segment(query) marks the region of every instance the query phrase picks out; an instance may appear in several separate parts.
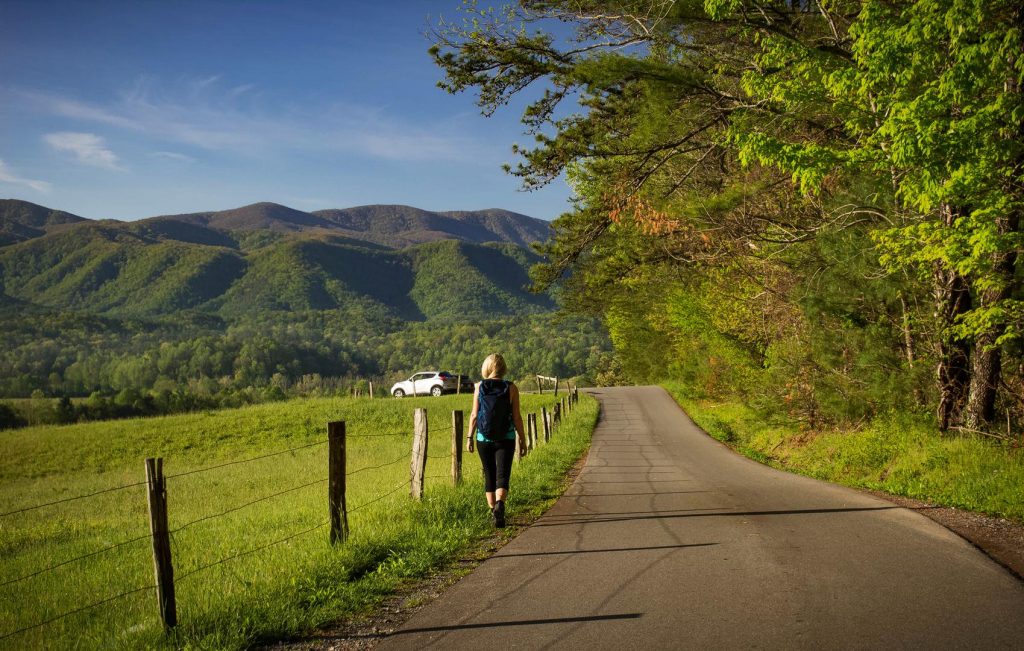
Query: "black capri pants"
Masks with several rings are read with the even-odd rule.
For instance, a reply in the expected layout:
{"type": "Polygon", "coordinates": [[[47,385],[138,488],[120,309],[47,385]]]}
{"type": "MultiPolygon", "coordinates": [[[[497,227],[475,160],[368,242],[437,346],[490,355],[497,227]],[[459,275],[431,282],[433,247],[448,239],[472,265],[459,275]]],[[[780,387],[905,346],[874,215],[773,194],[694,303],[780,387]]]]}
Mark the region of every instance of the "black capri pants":
{"type": "Polygon", "coordinates": [[[511,469],[515,452],[515,439],[492,442],[476,441],[477,449],[482,463],[484,475],[486,492],[493,492],[500,487],[508,491],[511,469]]]}

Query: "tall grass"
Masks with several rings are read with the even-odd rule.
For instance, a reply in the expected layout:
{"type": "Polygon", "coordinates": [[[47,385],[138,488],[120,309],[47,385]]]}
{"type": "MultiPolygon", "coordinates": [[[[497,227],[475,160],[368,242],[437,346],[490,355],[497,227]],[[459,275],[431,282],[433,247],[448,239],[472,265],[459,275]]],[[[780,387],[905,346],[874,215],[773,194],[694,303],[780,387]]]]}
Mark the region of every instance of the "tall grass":
{"type": "Polygon", "coordinates": [[[1024,520],[1024,450],[991,441],[955,435],[942,435],[928,420],[911,415],[893,414],[883,415],[857,430],[807,432],[790,423],[769,420],[737,401],[714,402],[693,398],[682,383],[664,382],[663,386],[676,398],[697,424],[709,434],[753,458],[791,471],[850,486],[874,489],[953,507],[1024,520]]]}
{"type": "MultiPolygon", "coordinates": [[[[286,636],[370,607],[403,583],[443,565],[490,529],[476,459],[464,458],[465,483],[457,489],[449,485],[451,410],[471,408],[469,396],[407,399],[307,399],[198,414],[15,430],[0,435],[0,513],[142,481],[144,457],[164,457],[180,626],[169,636],[162,635],[152,589],[145,589],[0,641],[2,648],[243,648],[260,639],[286,636]],[[350,476],[347,491],[351,536],[344,545],[328,546],[326,489],[327,445],[314,445],[285,454],[190,474],[183,473],[325,441],[328,420],[346,420],[348,471],[382,465],[350,476]],[[427,407],[431,430],[425,500],[415,504],[407,498],[413,407],[427,407]],[[296,489],[246,506],[250,502],[292,488],[296,489]]],[[[137,486],[0,517],[0,585],[0,636],[153,582],[145,487],[137,486]],[[137,538],[132,542],[33,576],[28,575],[72,558],[137,538]]],[[[558,494],[565,471],[586,447],[597,413],[596,402],[582,395],[580,404],[548,445],[543,445],[515,468],[509,507],[512,514],[543,508],[558,494]]],[[[535,412],[555,402],[551,396],[523,395],[523,411],[535,412]]]]}

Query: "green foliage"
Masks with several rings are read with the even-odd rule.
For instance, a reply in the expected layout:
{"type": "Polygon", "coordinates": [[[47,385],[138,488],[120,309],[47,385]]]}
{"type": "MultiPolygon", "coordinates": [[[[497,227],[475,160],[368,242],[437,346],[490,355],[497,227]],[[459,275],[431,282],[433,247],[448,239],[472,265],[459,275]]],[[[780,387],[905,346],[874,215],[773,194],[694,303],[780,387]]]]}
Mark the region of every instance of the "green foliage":
{"type": "Polygon", "coordinates": [[[333,236],[247,233],[240,249],[189,240],[182,228],[168,229],[173,222],[157,222],[131,227],[86,223],[73,229],[0,249],[0,271],[7,296],[59,310],[71,309],[109,315],[158,317],[190,310],[235,320],[274,311],[340,310],[352,313],[366,312],[406,320],[461,317],[486,318],[498,315],[549,311],[553,305],[546,297],[528,294],[526,268],[538,258],[514,245],[483,245],[447,240],[397,251],[333,236]]]}
{"type": "Polygon", "coordinates": [[[191,323],[117,320],[60,313],[1,319],[5,345],[0,353],[0,393],[15,396],[41,392],[38,422],[64,422],[191,411],[274,400],[284,395],[331,395],[349,390],[358,379],[373,378],[378,392],[415,371],[427,369],[446,370],[474,376],[485,356],[498,350],[527,377],[534,373],[593,379],[610,342],[593,319],[563,318],[549,313],[480,321],[404,323],[367,314],[312,311],[265,314],[230,326],[198,317],[191,323]],[[88,401],[74,400],[74,415],[55,413],[56,397],[63,396],[91,396],[88,401]],[[136,393],[136,399],[114,401],[124,390],[136,393]]]}
{"type": "Polygon", "coordinates": [[[549,300],[542,296],[529,296],[522,290],[530,283],[523,257],[518,259],[508,253],[509,249],[495,246],[479,247],[451,240],[421,245],[410,250],[415,278],[409,295],[427,319],[449,319],[478,318],[501,313],[512,314],[536,313],[552,306],[549,300]]]}
{"type": "Polygon", "coordinates": [[[566,173],[577,194],[574,210],[556,220],[554,237],[539,249],[547,259],[531,272],[537,288],[555,287],[566,307],[604,319],[615,347],[615,362],[635,382],[675,377],[703,396],[740,395],[766,413],[788,415],[808,426],[865,420],[894,408],[918,413],[937,407],[939,425],[992,426],[1004,410],[1018,426],[1022,421],[1019,335],[1024,291],[1020,269],[1023,127],[1020,2],[949,0],[793,3],[726,0],[661,3],[572,2],[558,0],[477,15],[468,24],[441,24],[432,52],[450,91],[474,90],[485,113],[533,84],[546,88],[525,107],[522,122],[536,139],[514,171],[528,188],[566,173]],[[555,36],[546,20],[567,25],[555,36]],[[570,97],[579,104],[570,111],[559,105],[570,97]]]}
{"type": "Polygon", "coordinates": [[[973,438],[941,436],[923,417],[890,412],[882,414],[864,428],[810,433],[785,423],[766,421],[760,413],[735,401],[715,402],[695,398],[684,384],[670,382],[665,385],[702,429],[751,457],[802,474],[851,486],[874,489],[948,506],[1024,520],[1024,499],[1019,488],[1024,479],[1024,456],[1020,448],[994,446],[988,441],[973,438]]]}

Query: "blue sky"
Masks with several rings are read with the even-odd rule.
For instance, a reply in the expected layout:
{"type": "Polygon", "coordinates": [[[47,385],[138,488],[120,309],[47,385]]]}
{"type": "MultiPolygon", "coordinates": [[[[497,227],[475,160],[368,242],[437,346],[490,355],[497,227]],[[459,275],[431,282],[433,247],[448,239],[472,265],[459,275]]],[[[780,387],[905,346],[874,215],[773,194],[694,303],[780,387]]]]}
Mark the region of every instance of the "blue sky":
{"type": "Polygon", "coordinates": [[[508,107],[489,119],[480,115],[470,94],[451,96],[435,86],[441,75],[427,54],[426,29],[440,17],[459,19],[459,0],[242,2],[212,0],[151,2],[0,0],[0,198],[18,198],[92,218],[134,219],[155,215],[230,208],[267,200],[306,210],[396,202],[433,210],[466,210],[501,207],[548,220],[567,210],[570,191],[562,180],[537,192],[520,192],[518,180],[501,171],[501,163],[514,161],[511,144],[531,142],[519,123],[520,107],[508,107]]]}

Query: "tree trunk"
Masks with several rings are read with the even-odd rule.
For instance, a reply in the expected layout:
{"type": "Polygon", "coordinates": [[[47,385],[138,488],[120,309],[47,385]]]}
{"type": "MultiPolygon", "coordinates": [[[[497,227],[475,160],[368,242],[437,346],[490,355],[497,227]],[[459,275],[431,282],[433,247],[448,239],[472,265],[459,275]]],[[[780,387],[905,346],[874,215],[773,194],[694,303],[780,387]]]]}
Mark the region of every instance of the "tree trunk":
{"type": "MultiPolygon", "coordinates": [[[[901,322],[903,338],[904,352],[908,368],[913,369],[916,362],[910,318],[905,300],[901,291],[898,296],[900,302],[902,317],[901,322]]],[[[915,378],[912,391],[915,405],[925,405],[925,398],[915,378]]]]}
{"type": "MultiPolygon", "coordinates": [[[[937,414],[939,429],[945,431],[959,419],[970,380],[970,347],[952,334],[952,328],[958,317],[971,309],[971,300],[968,283],[963,275],[941,263],[937,263],[933,270],[938,328],[939,357],[936,372],[939,395],[937,414]]],[[[941,208],[943,220],[950,227],[958,214],[954,208],[944,204],[941,208]]]]}
{"type": "MultiPolygon", "coordinates": [[[[966,425],[973,429],[979,429],[992,423],[995,417],[995,404],[1001,376],[1001,347],[995,343],[1006,331],[1006,323],[999,323],[977,338],[973,356],[970,389],[966,413],[966,425]]],[[[1011,249],[993,255],[993,272],[998,284],[982,293],[981,307],[991,307],[1011,297],[1017,281],[1015,272],[1017,257],[1016,252],[1011,249]]],[[[1020,220],[1019,213],[997,219],[998,232],[1002,236],[1009,235],[1019,230],[1020,220]]]]}

